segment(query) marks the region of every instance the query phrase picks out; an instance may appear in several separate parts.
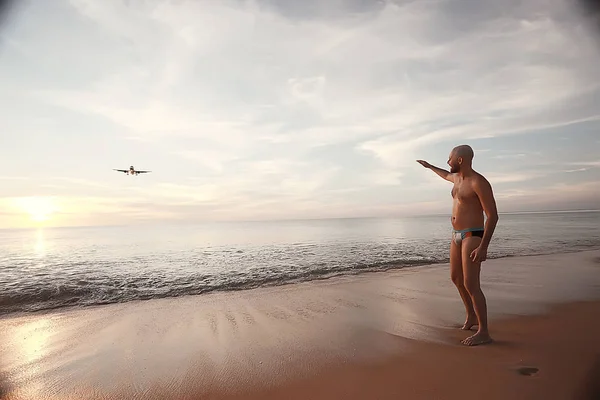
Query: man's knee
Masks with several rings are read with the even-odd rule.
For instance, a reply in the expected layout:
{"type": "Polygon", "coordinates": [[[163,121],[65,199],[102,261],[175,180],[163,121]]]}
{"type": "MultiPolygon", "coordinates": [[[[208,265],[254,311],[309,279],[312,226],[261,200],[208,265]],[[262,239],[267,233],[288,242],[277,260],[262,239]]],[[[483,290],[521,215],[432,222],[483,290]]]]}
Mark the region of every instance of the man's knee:
{"type": "Polygon", "coordinates": [[[452,271],[451,274],[451,279],[454,284],[458,287],[460,287],[464,286],[464,278],[462,273],[460,272],[456,272],[452,271]]]}
{"type": "Polygon", "coordinates": [[[475,277],[470,277],[466,276],[464,280],[464,285],[466,289],[470,295],[473,295],[477,293],[481,290],[480,288],[480,284],[479,280],[475,277]]]}

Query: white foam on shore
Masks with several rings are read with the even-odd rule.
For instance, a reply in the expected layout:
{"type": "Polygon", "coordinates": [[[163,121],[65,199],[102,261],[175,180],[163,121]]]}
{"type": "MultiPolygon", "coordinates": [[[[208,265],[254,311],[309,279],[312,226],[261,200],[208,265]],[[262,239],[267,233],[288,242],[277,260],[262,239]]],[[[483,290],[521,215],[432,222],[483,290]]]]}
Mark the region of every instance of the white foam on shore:
{"type": "MultiPolygon", "coordinates": [[[[50,399],[69,394],[84,387],[108,392],[126,383],[141,393],[159,380],[176,389],[193,375],[194,385],[205,387],[216,384],[233,388],[253,381],[273,382],[313,371],[325,360],[374,359],[400,350],[398,341],[383,333],[419,340],[438,340],[439,329],[461,324],[464,320],[464,310],[457,292],[449,278],[448,264],[416,268],[244,291],[116,304],[98,307],[0,319],[0,366],[12,384],[20,388],[23,399],[50,399]]],[[[503,315],[542,313],[551,304],[600,298],[600,250],[567,254],[508,258],[485,261],[482,274],[482,286],[487,297],[492,333],[494,320],[503,315]]]]}

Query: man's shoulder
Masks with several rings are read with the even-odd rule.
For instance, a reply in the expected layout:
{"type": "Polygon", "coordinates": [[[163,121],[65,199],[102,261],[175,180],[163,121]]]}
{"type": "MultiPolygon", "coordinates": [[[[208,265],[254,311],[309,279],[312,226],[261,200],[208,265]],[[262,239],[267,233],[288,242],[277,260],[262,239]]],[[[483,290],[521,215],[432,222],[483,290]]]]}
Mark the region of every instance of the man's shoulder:
{"type": "Polygon", "coordinates": [[[476,172],[476,175],[477,179],[481,180],[482,181],[488,181],[488,180],[482,173],[476,172]]]}
{"type": "Polygon", "coordinates": [[[486,186],[491,185],[488,179],[482,174],[478,172],[474,171],[475,173],[473,177],[474,178],[473,180],[474,184],[481,186],[483,185],[486,186]]]}
{"type": "Polygon", "coordinates": [[[469,177],[469,181],[471,181],[471,185],[482,185],[489,184],[489,182],[487,178],[482,174],[476,171],[473,171],[473,174],[469,177]]]}

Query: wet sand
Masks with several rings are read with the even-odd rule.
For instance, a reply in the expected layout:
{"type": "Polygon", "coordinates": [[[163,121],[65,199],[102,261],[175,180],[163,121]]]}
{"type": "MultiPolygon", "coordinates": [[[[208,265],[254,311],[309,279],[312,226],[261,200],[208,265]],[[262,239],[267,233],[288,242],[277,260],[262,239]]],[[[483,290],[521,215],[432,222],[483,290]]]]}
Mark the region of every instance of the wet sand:
{"type": "MultiPolygon", "coordinates": [[[[452,343],[446,344],[411,342],[411,351],[407,354],[394,357],[369,365],[359,363],[331,368],[317,377],[295,381],[271,390],[257,390],[227,399],[290,399],[402,399],[423,400],[436,399],[461,400],[467,398],[492,400],[519,399],[600,400],[600,323],[597,317],[600,313],[600,302],[560,305],[544,316],[518,317],[499,321],[495,326],[495,344],[471,348],[452,343]]],[[[467,335],[455,331],[446,333],[446,337],[456,342],[467,335]]]]}
{"type": "Polygon", "coordinates": [[[32,315],[13,316],[0,319],[0,394],[9,399],[117,399],[276,398],[463,398],[466,391],[471,397],[510,398],[513,388],[521,398],[568,398],[582,384],[586,373],[600,352],[600,327],[598,323],[600,292],[600,250],[566,254],[486,260],[482,274],[483,287],[488,299],[491,332],[496,343],[467,349],[459,341],[468,334],[457,328],[464,322],[464,312],[459,296],[449,279],[448,265],[438,265],[246,291],[137,302],[32,315]],[[532,376],[519,375],[513,368],[531,365],[540,370],[532,376]]]}

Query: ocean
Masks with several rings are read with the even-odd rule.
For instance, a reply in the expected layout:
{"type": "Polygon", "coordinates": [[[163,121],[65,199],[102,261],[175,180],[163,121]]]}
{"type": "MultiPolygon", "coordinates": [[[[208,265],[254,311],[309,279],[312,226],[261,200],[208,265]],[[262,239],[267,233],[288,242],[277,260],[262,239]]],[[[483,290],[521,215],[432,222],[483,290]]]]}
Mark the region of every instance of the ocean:
{"type": "MultiPolygon", "coordinates": [[[[0,230],[0,315],[22,312],[31,312],[68,307],[79,307],[174,296],[197,295],[214,291],[238,290],[398,268],[417,268],[421,265],[448,262],[451,228],[449,216],[428,216],[424,217],[308,220],[265,222],[235,222],[127,227],[59,228],[31,230],[0,230]]],[[[600,211],[572,212],[505,214],[501,216],[488,252],[488,258],[545,254],[600,248],[600,211]]]]}

